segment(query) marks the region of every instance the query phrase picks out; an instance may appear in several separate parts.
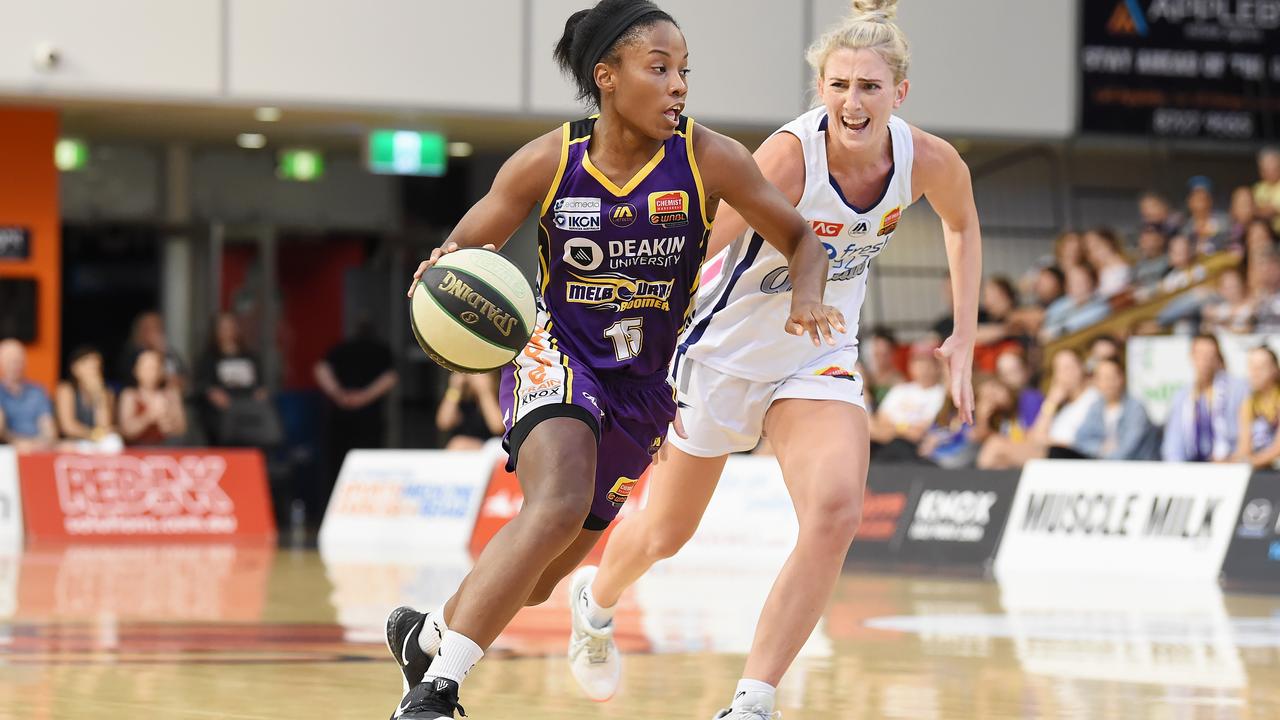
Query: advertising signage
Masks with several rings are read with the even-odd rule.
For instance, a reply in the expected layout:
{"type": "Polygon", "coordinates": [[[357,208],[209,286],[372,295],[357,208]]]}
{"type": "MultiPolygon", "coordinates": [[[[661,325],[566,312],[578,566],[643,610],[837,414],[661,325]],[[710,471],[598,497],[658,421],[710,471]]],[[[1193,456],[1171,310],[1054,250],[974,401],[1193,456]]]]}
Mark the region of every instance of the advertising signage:
{"type": "Polygon", "coordinates": [[[1198,138],[1247,141],[1273,139],[1280,135],[1280,0],[1091,0],[1081,3],[1081,128],[1083,132],[1191,139],[1198,138]]]}

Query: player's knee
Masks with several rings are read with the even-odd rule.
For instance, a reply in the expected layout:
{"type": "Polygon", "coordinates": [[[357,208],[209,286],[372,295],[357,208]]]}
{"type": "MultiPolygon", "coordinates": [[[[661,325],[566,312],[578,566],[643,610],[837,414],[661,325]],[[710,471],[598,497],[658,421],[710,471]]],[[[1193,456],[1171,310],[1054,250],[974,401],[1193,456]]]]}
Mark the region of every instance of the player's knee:
{"type": "Polygon", "coordinates": [[[825,488],[820,496],[812,499],[800,513],[801,533],[813,540],[834,545],[847,547],[852,541],[860,526],[862,517],[863,495],[860,485],[825,488]]]}
{"type": "Polygon", "coordinates": [[[646,552],[650,559],[655,561],[672,557],[687,543],[692,536],[694,530],[673,525],[667,525],[662,527],[652,528],[646,534],[646,552]]]}
{"type": "Polygon", "coordinates": [[[545,583],[541,582],[536,586],[527,599],[525,603],[526,608],[540,605],[548,600],[555,589],[556,583],[545,583]]]}
{"type": "Polygon", "coordinates": [[[548,538],[574,537],[580,532],[591,509],[592,498],[589,494],[565,492],[539,498],[535,501],[526,503],[522,510],[522,514],[527,513],[538,533],[548,538]]]}

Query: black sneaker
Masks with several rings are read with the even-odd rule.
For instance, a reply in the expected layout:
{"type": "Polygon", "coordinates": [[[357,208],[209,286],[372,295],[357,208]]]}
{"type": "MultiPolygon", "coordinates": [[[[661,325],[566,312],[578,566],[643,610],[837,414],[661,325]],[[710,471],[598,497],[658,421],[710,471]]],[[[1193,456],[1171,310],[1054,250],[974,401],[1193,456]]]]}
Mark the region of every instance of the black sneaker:
{"type": "Polygon", "coordinates": [[[465,711],[458,702],[459,684],[444,678],[432,678],[416,685],[402,700],[397,710],[392,716],[392,720],[438,720],[442,718],[455,718],[455,711],[463,717],[467,717],[465,711]]]}
{"type": "Polygon", "coordinates": [[[386,622],[387,642],[389,650],[399,666],[403,677],[403,692],[406,696],[411,689],[421,683],[434,656],[423,651],[419,642],[419,635],[424,631],[439,635],[438,628],[427,613],[420,613],[410,607],[402,606],[392,612],[386,622]]]}

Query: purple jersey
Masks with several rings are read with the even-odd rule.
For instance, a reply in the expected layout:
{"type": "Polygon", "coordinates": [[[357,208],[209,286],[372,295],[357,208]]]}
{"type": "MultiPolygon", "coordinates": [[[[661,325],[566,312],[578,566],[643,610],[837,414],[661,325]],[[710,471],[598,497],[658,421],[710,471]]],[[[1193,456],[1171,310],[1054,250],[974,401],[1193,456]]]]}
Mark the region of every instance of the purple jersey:
{"type": "Polygon", "coordinates": [[[568,355],[594,370],[646,378],[666,372],[678,336],[690,317],[710,227],[706,214],[706,199],[693,150],[693,119],[681,117],[677,129],[643,168],[620,188],[593,165],[587,152],[595,117],[564,124],[560,167],[541,207],[539,253],[539,324],[568,355]]]}

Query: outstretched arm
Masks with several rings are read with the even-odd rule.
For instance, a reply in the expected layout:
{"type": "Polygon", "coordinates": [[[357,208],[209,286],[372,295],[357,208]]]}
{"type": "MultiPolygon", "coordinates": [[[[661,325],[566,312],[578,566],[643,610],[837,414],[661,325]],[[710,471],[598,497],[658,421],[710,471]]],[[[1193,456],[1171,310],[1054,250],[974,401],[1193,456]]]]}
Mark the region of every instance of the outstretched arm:
{"type": "Polygon", "coordinates": [[[948,361],[950,368],[952,399],[965,422],[972,424],[974,403],[972,384],[973,351],[977,330],[978,301],[982,272],[981,237],[978,216],[968,167],[955,149],[943,140],[913,128],[915,155],[912,184],[925,195],[941,219],[951,278],[954,314],[954,331],[937,352],[939,358],[948,361]]]}

